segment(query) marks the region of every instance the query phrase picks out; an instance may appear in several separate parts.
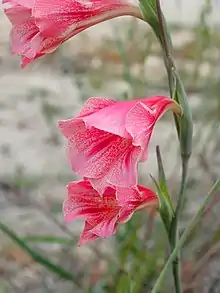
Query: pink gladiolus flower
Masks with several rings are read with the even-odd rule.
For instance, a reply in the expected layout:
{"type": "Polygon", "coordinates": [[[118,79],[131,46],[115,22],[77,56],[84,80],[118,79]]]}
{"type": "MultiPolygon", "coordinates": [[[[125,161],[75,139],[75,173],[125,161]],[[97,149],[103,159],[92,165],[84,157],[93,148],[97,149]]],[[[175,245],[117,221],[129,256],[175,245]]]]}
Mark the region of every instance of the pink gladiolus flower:
{"type": "Polygon", "coordinates": [[[127,222],[132,216],[134,212],[148,206],[158,206],[158,200],[156,195],[150,190],[142,186],[138,186],[135,188],[119,188],[115,189],[108,187],[102,197],[95,191],[89,182],[90,181],[83,181],[71,182],[68,186],[68,197],[63,206],[65,221],[69,222],[76,219],[85,219],[85,226],[80,238],[79,245],[82,245],[90,241],[100,237],[105,238],[113,235],[116,231],[118,224],[127,222]]]}
{"type": "Polygon", "coordinates": [[[13,26],[11,33],[12,50],[14,54],[21,55],[22,63],[22,68],[33,60],[47,53],[53,52],[60,44],[82,31],[100,22],[120,16],[129,15],[142,18],[142,16],[139,8],[126,0],[42,0],[3,0],[3,3],[8,5],[11,7],[5,9],[5,12],[13,26]]]}
{"type": "Polygon", "coordinates": [[[146,160],[147,156],[147,150],[154,126],[160,117],[169,109],[171,109],[180,114],[181,110],[179,105],[171,99],[161,96],[155,96],[155,97],[129,101],[117,102],[113,100],[101,98],[91,98],[87,100],[83,109],[76,118],[65,120],[59,122],[59,127],[64,136],[68,139],[67,154],[73,171],[82,176],[88,178],[94,188],[101,194],[102,194],[107,186],[132,187],[137,185],[137,168],[138,162],[142,162],[146,160]]]}

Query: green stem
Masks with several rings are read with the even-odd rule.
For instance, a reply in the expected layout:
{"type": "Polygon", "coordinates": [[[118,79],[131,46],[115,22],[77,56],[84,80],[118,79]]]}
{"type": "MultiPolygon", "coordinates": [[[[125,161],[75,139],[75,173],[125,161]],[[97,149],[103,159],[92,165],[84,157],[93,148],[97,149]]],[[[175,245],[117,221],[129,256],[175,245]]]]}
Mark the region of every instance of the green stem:
{"type": "MultiPolygon", "coordinates": [[[[184,196],[187,177],[188,163],[191,154],[191,150],[189,148],[190,144],[187,143],[191,141],[191,132],[187,130],[189,130],[189,124],[193,122],[188,118],[191,117],[188,112],[190,111],[188,105],[184,91],[184,95],[183,97],[183,88],[181,88],[181,101],[179,101],[182,107],[183,105],[184,115],[180,122],[175,114],[174,118],[178,136],[180,141],[181,152],[182,158],[182,175],[179,195],[178,197],[177,206],[173,220],[171,224],[169,235],[169,239],[171,250],[173,251],[179,238],[179,225],[180,215],[183,208],[185,196],[184,196]]],[[[164,53],[164,61],[168,76],[169,86],[171,98],[175,100],[177,88],[177,80],[175,76],[175,79],[173,73],[175,70],[175,65],[172,56],[172,43],[169,37],[167,30],[166,24],[161,8],[160,4],[160,0],[156,0],[156,7],[159,27],[160,29],[160,38],[164,53]]],[[[181,272],[180,255],[180,251],[174,260],[172,265],[175,288],[175,293],[182,293],[181,282],[181,272]]]]}
{"type": "Polygon", "coordinates": [[[160,274],[160,275],[155,284],[151,293],[159,293],[160,288],[165,277],[169,269],[173,262],[176,258],[180,250],[197,224],[199,219],[200,219],[204,212],[206,207],[212,199],[217,189],[220,188],[220,180],[218,180],[214,185],[211,190],[206,197],[203,203],[200,207],[193,219],[190,221],[189,225],[185,230],[182,235],[180,239],[177,243],[174,249],[164,267],[160,274]]]}
{"type": "Polygon", "coordinates": [[[156,1],[156,6],[158,19],[161,35],[161,41],[162,45],[166,58],[166,64],[165,64],[169,69],[169,71],[172,71],[172,69],[175,69],[175,65],[172,58],[171,52],[172,42],[171,44],[171,39],[168,41],[166,30],[166,26],[164,20],[164,18],[159,0],[156,1]]]}
{"type": "Polygon", "coordinates": [[[164,17],[161,9],[160,2],[161,1],[157,0],[156,3],[156,7],[157,11],[158,21],[160,29],[161,35],[160,41],[163,49],[164,55],[164,61],[168,76],[169,85],[170,95],[172,98],[173,94],[174,86],[174,82],[172,74],[172,70],[175,69],[175,65],[173,59],[172,60],[171,50],[172,44],[170,39],[170,42],[169,42],[167,37],[165,24],[164,21],[164,17]]]}
{"type": "MultiPolygon", "coordinates": [[[[171,54],[172,44],[169,45],[163,16],[159,0],[157,0],[156,5],[158,20],[160,28],[161,36],[161,40],[162,46],[164,50],[164,61],[168,76],[170,95],[172,99],[175,92],[175,86],[172,72],[174,68],[175,70],[175,65],[171,54]]],[[[178,198],[177,206],[173,221],[171,227],[169,237],[170,246],[172,251],[173,251],[179,238],[179,230],[178,225],[180,217],[184,202],[184,194],[187,176],[188,163],[189,157],[182,157],[182,174],[180,190],[178,198]]],[[[175,288],[175,293],[182,293],[181,282],[181,272],[180,255],[180,251],[174,260],[172,264],[172,268],[175,288]]],[[[180,130],[177,116],[174,114],[174,119],[176,126],[178,136],[180,139],[180,130]]]]}
{"type": "MultiPolygon", "coordinates": [[[[169,238],[170,242],[171,250],[173,251],[179,238],[179,223],[181,212],[183,209],[185,197],[185,189],[187,178],[188,165],[189,157],[182,157],[182,175],[180,189],[178,197],[177,205],[174,218],[173,219],[171,226],[169,238]]],[[[176,293],[180,293],[182,292],[181,283],[181,271],[180,254],[180,250],[177,255],[172,264],[172,268],[176,293]]]]}
{"type": "MultiPolygon", "coordinates": [[[[163,50],[164,56],[163,58],[167,73],[169,86],[170,97],[173,99],[175,92],[175,83],[172,72],[175,68],[175,64],[173,60],[171,52],[172,46],[171,38],[169,41],[168,39],[166,31],[166,25],[165,27],[164,17],[161,8],[160,1],[156,0],[156,7],[159,25],[161,34],[161,38],[159,39],[163,50]]],[[[177,132],[178,138],[180,137],[180,128],[178,120],[177,114],[173,113],[174,116],[174,120],[177,132]]]]}

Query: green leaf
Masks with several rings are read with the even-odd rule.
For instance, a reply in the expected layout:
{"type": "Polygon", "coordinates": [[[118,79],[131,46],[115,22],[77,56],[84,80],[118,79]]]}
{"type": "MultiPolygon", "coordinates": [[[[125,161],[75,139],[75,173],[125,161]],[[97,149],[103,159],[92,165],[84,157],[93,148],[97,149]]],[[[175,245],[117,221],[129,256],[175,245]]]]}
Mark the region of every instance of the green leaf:
{"type": "Polygon", "coordinates": [[[172,216],[174,215],[174,211],[170,195],[169,195],[167,183],[166,176],[164,170],[162,159],[159,146],[156,146],[156,151],[158,167],[159,185],[162,195],[165,197],[169,206],[172,216]]]}
{"type": "MultiPolygon", "coordinates": [[[[152,28],[156,36],[160,42],[162,46],[162,49],[164,46],[163,42],[164,43],[163,39],[161,35],[161,30],[158,18],[158,14],[157,9],[156,0],[139,0],[139,5],[145,20],[152,28]]],[[[164,16],[162,16],[165,27],[167,42],[168,40],[168,44],[170,51],[172,48],[172,44],[170,35],[168,30],[167,25],[165,21],[164,16]]]]}
{"type": "Polygon", "coordinates": [[[160,215],[167,232],[169,234],[172,221],[174,215],[174,211],[170,195],[168,190],[165,172],[164,169],[161,155],[160,150],[158,145],[156,148],[157,161],[158,167],[158,183],[152,175],[151,177],[157,189],[157,191],[159,198],[160,205],[159,209],[160,215]]]}
{"type": "Polygon", "coordinates": [[[15,243],[24,251],[33,258],[36,262],[40,264],[55,274],[64,279],[72,282],[79,286],[79,284],[74,275],[73,275],[61,267],[57,265],[46,257],[40,254],[40,253],[33,249],[28,246],[23,239],[18,236],[17,234],[4,224],[0,221],[0,230],[5,234],[15,243]]]}
{"type": "Polygon", "coordinates": [[[139,0],[140,8],[143,14],[145,21],[151,26],[155,33],[158,39],[160,40],[159,31],[159,25],[157,16],[156,11],[155,1],[150,0],[150,1],[143,0],[139,0]]]}
{"type": "Polygon", "coordinates": [[[160,186],[157,182],[155,178],[151,175],[150,175],[157,189],[157,191],[159,198],[160,205],[159,208],[159,212],[164,225],[167,232],[169,235],[170,228],[170,224],[171,226],[173,216],[173,212],[170,207],[170,205],[166,198],[161,190],[160,186]]]}
{"type": "Polygon", "coordinates": [[[193,126],[192,115],[185,90],[181,80],[178,74],[174,69],[173,71],[173,77],[175,81],[176,85],[174,95],[174,100],[176,100],[181,106],[183,110],[183,115],[178,119],[179,123],[180,131],[180,137],[179,135],[180,141],[181,153],[182,157],[190,157],[190,156],[192,152],[192,146],[193,126]]]}
{"type": "Polygon", "coordinates": [[[116,291],[116,293],[129,293],[133,292],[130,290],[132,289],[131,285],[131,281],[128,275],[129,274],[127,274],[123,272],[121,272],[118,283],[116,291]]]}
{"type": "Polygon", "coordinates": [[[27,236],[22,238],[22,240],[26,243],[48,243],[48,244],[52,243],[56,243],[66,245],[74,245],[75,243],[76,242],[72,239],[65,237],[59,237],[47,235],[48,236],[32,235],[31,236],[27,236]]]}

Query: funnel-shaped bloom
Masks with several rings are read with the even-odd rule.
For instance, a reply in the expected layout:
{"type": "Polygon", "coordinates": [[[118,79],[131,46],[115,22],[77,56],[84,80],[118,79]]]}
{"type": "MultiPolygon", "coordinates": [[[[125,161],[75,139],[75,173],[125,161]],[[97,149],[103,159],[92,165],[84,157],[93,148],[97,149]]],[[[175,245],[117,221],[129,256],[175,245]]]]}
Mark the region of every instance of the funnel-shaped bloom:
{"type": "Polygon", "coordinates": [[[170,108],[180,114],[180,108],[178,104],[169,98],[160,96],[155,97],[121,102],[117,102],[113,100],[100,98],[92,98],[88,99],[83,109],[76,118],[65,120],[59,122],[59,127],[64,136],[68,139],[67,152],[70,163],[74,172],[84,177],[88,178],[94,188],[101,194],[102,194],[107,186],[132,187],[137,185],[137,166],[139,161],[145,161],[147,157],[147,150],[153,129],[159,118],[170,108]]]}
{"type": "Polygon", "coordinates": [[[100,237],[105,238],[114,234],[119,223],[125,223],[131,218],[134,212],[148,206],[158,206],[158,201],[157,196],[150,190],[142,186],[138,186],[135,188],[117,188],[116,190],[110,187],[106,189],[105,193],[101,196],[95,191],[89,182],[90,181],[83,181],[71,182],[68,186],[68,197],[64,204],[64,217],[67,222],[77,219],[85,219],[85,226],[80,238],[79,245],[82,245],[92,240],[100,237]]]}
{"type": "Polygon", "coordinates": [[[125,15],[131,15],[140,18],[142,17],[139,8],[126,0],[41,0],[3,0],[3,3],[9,6],[5,11],[13,26],[11,34],[12,49],[13,53],[21,55],[23,67],[35,59],[45,54],[53,51],[62,43],[82,31],[100,22],[120,16],[125,15]]]}

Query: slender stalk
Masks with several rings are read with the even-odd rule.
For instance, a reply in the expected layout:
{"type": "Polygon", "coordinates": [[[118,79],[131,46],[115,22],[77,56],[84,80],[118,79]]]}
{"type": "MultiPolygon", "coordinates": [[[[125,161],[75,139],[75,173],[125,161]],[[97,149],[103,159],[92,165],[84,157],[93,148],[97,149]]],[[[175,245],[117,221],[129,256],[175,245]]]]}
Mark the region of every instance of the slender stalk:
{"type": "MultiPolygon", "coordinates": [[[[175,86],[172,72],[175,68],[174,62],[172,58],[171,50],[171,46],[168,41],[165,24],[160,4],[160,0],[157,0],[156,3],[157,15],[161,33],[161,42],[163,47],[164,53],[164,60],[167,71],[171,98],[172,98],[175,92],[175,86]]],[[[171,251],[173,251],[179,238],[179,230],[178,225],[180,217],[181,212],[183,207],[185,195],[184,194],[187,176],[187,173],[189,157],[182,157],[182,175],[180,189],[178,197],[177,207],[174,216],[170,231],[169,239],[171,251]]],[[[180,251],[175,258],[172,263],[172,268],[174,280],[175,290],[176,293],[182,293],[181,282],[181,272],[180,255],[180,251]]],[[[174,118],[178,135],[180,138],[180,130],[176,114],[174,118]]]]}
{"type": "Polygon", "coordinates": [[[168,37],[167,39],[166,29],[165,25],[164,18],[161,7],[160,2],[159,0],[156,1],[156,5],[158,20],[160,28],[161,36],[161,40],[164,51],[166,58],[166,59],[167,66],[170,70],[175,69],[175,65],[173,61],[172,56],[170,50],[171,52],[171,41],[169,46],[169,44],[168,37]]]}
{"type": "Polygon", "coordinates": [[[170,45],[167,37],[165,25],[164,21],[164,17],[161,8],[160,1],[158,0],[156,2],[156,6],[158,19],[159,27],[160,27],[161,37],[160,41],[161,41],[165,56],[164,61],[167,71],[168,75],[170,94],[172,98],[173,95],[173,91],[174,87],[172,74],[172,70],[175,69],[175,65],[170,51],[171,51],[171,43],[170,41],[170,45]]]}
{"type": "MultiPolygon", "coordinates": [[[[169,225],[168,234],[171,250],[174,251],[179,238],[179,230],[178,226],[181,212],[182,211],[185,197],[185,189],[187,177],[188,164],[191,153],[192,145],[192,141],[193,125],[191,111],[188,102],[184,87],[176,70],[172,55],[172,42],[168,30],[166,22],[161,9],[160,0],[146,0],[146,5],[143,4],[144,0],[140,0],[144,16],[153,29],[161,45],[163,52],[163,56],[168,78],[170,94],[171,98],[177,101],[181,106],[184,114],[180,117],[174,114],[175,123],[180,145],[182,164],[182,175],[177,205],[171,224],[169,225]]],[[[182,293],[181,284],[180,257],[180,253],[178,252],[172,261],[175,290],[176,293],[182,293]]]]}
{"type": "MultiPolygon", "coordinates": [[[[173,251],[179,238],[179,223],[181,212],[183,208],[185,197],[185,188],[187,179],[188,163],[189,157],[185,157],[187,158],[182,158],[182,173],[180,189],[178,197],[177,205],[175,213],[175,215],[171,224],[170,234],[169,237],[171,249],[173,251]]],[[[182,292],[181,279],[181,269],[180,254],[180,250],[177,255],[172,264],[172,268],[176,293],[180,293],[182,292]]]]}
{"type": "Polygon", "coordinates": [[[213,186],[211,190],[206,197],[203,203],[198,210],[196,214],[190,222],[188,226],[185,230],[180,239],[177,243],[174,249],[164,267],[160,274],[160,275],[155,284],[151,292],[152,293],[159,293],[160,288],[165,277],[169,269],[173,262],[176,258],[180,250],[183,246],[194,228],[203,214],[207,205],[210,203],[217,189],[220,188],[220,180],[218,180],[213,186]]]}
{"type": "MultiPolygon", "coordinates": [[[[173,74],[172,73],[175,68],[175,65],[171,53],[172,43],[170,40],[170,45],[167,37],[165,24],[164,22],[164,18],[161,7],[160,2],[160,0],[156,0],[156,5],[158,20],[159,25],[161,34],[160,40],[164,53],[164,63],[166,68],[168,79],[169,87],[170,97],[173,98],[175,91],[175,82],[173,78],[173,74]]],[[[173,113],[174,117],[174,120],[178,136],[179,138],[180,134],[180,129],[178,121],[177,114],[173,113]]]]}

